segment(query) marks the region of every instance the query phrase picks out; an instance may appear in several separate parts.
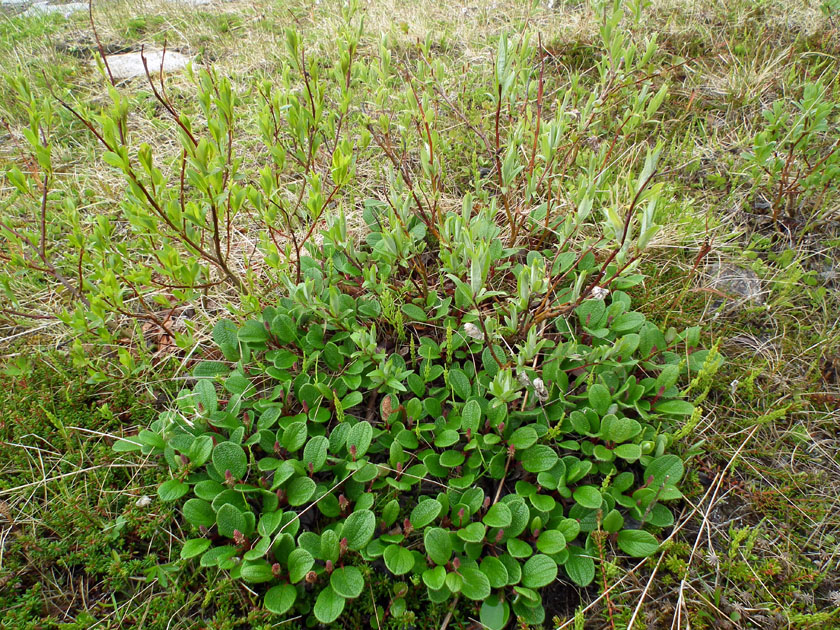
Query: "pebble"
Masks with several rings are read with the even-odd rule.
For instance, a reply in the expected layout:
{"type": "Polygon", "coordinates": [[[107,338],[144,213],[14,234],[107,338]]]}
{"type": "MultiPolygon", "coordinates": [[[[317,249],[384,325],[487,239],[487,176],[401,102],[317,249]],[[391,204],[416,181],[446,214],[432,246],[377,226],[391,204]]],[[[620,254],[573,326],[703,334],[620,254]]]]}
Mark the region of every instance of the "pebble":
{"type": "MultiPolygon", "coordinates": [[[[123,80],[146,75],[140,51],[116,55],[107,56],[108,65],[115,80],[123,80]]],[[[167,51],[164,58],[161,51],[146,51],[144,54],[150,73],[154,74],[160,71],[162,57],[163,59],[163,70],[167,73],[185,68],[191,58],[179,53],[167,51]]]]}
{"type": "Polygon", "coordinates": [[[21,14],[29,17],[56,14],[61,14],[66,18],[76,12],[89,9],[86,3],[75,2],[64,4],[50,4],[45,1],[35,2],[35,3],[21,14]]]}

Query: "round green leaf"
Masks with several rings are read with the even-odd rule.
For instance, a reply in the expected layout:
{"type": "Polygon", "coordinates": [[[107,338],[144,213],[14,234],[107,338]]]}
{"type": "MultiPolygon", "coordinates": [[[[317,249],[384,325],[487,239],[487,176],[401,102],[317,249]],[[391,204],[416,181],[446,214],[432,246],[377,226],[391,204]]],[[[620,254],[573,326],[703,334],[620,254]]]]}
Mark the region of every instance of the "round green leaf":
{"type": "Polygon", "coordinates": [[[671,415],[689,416],[694,412],[695,406],[688,402],[683,400],[671,400],[667,401],[661,402],[654,407],[655,412],[671,415]]]}
{"type": "Polygon", "coordinates": [[[225,502],[219,509],[216,515],[216,523],[219,534],[228,538],[232,538],[236,529],[243,534],[247,528],[247,522],[245,516],[238,508],[231,504],[225,502]]]}
{"type": "Polygon", "coordinates": [[[350,599],[358,597],[361,593],[364,586],[364,579],[359,569],[353,566],[349,566],[333,570],[330,579],[330,584],[335,592],[342,597],[350,599]]]}
{"type": "Polygon", "coordinates": [[[316,489],[316,484],[314,480],[309,477],[297,477],[291,482],[287,488],[287,497],[290,506],[299,506],[304,504],[310,500],[314,494],[316,489]]]}
{"type": "Polygon", "coordinates": [[[496,503],[490,507],[490,508],[482,520],[489,527],[503,528],[507,527],[511,524],[512,518],[511,510],[504,503],[496,503]]]}
{"type": "Polygon", "coordinates": [[[467,400],[471,393],[471,389],[470,380],[462,370],[455,368],[449,370],[448,379],[454,393],[463,400],[467,400]]]}
{"type": "Polygon", "coordinates": [[[441,513],[443,505],[435,499],[427,499],[418,503],[411,512],[410,521],[415,529],[421,529],[433,521],[441,513]]]}
{"type": "Polygon", "coordinates": [[[413,554],[408,550],[396,544],[392,544],[385,548],[383,556],[386,566],[394,575],[402,575],[408,572],[413,568],[415,560],[413,554]]]}
{"type": "Polygon", "coordinates": [[[235,480],[241,480],[245,478],[247,471],[247,457],[242,447],[235,442],[220,442],[213,451],[212,460],[214,466],[218,472],[223,476],[228,469],[235,480]]]}
{"type": "Polygon", "coordinates": [[[480,566],[480,570],[488,579],[492,588],[501,588],[507,585],[509,577],[505,566],[496,556],[485,556],[481,561],[480,566]]]}
{"type": "Polygon", "coordinates": [[[490,596],[491,590],[490,583],[486,575],[479,569],[472,567],[468,567],[458,570],[464,580],[461,586],[461,593],[468,599],[475,601],[481,601],[490,596]]]}
{"type": "Polygon", "coordinates": [[[453,468],[464,463],[465,457],[464,453],[456,450],[447,450],[441,453],[439,461],[441,466],[448,468],[453,468]]]}
{"type": "Polygon", "coordinates": [[[303,456],[303,463],[308,471],[312,465],[311,472],[319,472],[326,462],[329,442],[328,438],[321,436],[313,436],[307,443],[304,449],[303,456]]]}
{"type": "Polygon", "coordinates": [[[282,444],[284,448],[290,452],[294,452],[301,448],[306,441],[307,433],[306,424],[303,422],[293,422],[284,430],[282,438],[282,444]]]}
{"type": "Polygon", "coordinates": [[[542,552],[548,554],[556,554],[566,548],[566,538],[559,530],[545,530],[540,535],[537,541],[537,548],[542,552]]]}
{"type": "Polygon", "coordinates": [[[510,614],[509,605],[500,596],[492,596],[483,602],[480,612],[480,618],[481,624],[490,630],[504,630],[508,623],[510,614]]]}
{"type": "Polygon", "coordinates": [[[289,578],[291,583],[297,583],[303,580],[314,564],[314,559],[311,553],[302,547],[297,547],[288,555],[287,564],[289,572],[289,578]]]}
{"type": "Polygon", "coordinates": [[[651,534],[643,530],[625,530],[620,531],[617,537],[617,543],[620,549],[630,556],[639,558],[651,556],[658,550],[659,544],[655,537],[651,534]]]}
{"type": "Polygon", "coordinates": [[[527,449],[522,452],[521,462],[524,469],[529,472],[537,473],[549,470],[555,465],[559,458],[555,450],[547,445],[536,444],[527,449]]]}
{"type": "Polygon", "coordinates": [[[624,525],[624,519],[619,510],[613,509],[603,518],[602,525],[604,530],[610,533],[618,532],[624,525]]]}
{"type": "Polygon", "coordinates": [[[182,509],[183,516],[187,522],[196,527],[200,526],[211,527],[216,523],[216,514],[213,510],[211,504],[207,501],[200,499],[193,498],[186,501],[182,509]]]}
{"type": "Polygon", "coordinates": [[[526,558],[532,555],[533,550],[530,544],[523,540],[516,538],[511,538],[507,540],[506,546],[509,554],[515,558],[526,558]]]}
{"type": "Polygon", "coordinates": [[[637,460],[641,457],[642,453],[640,445],[631,443],[625,443],[627,444],[622,444],[616,447],[613,451],[616,456],[622,459],[632,462],[637,460]]]}
{"type": "Polygon", "coordinates": [[[675,455],[662,455],[651,462],[645,470],[645,479],[653,478],[648,487],[656,489],[665,484],[676,485],[681,479],[684,473],[684,465],[681,459],[675,455]]]}
{"type": "Polygon", "coordinates": [[[479,403],[475,400],[469,400],[463,407],[461,411],[462,420],[461,425],[462,430],[472,429],[473,433],[478,430],[481,417],[481,409],[479,403]]]}
{"type": "Polygon", "coordinates": [[[603,498],[599,489],[591,485],[584,485],[575,489],[573,496],[575,502],[584,507],[590,509],[600,509],[603,499],[603,498]]]}
{"type": "Polygon", "coordinates": [[[189,486],[185,483],[176,479],[170,479],[162,484],[158,489],[158,495],[162,501],[169,502],[175,501],[179,499],[189,492],[189,486]]]}
{"type": "Polygon", "coordinates": [[[285,584],[276,586],[268,590],[265,595],[264,602],[265,607],[271,612],[277,615],[283,615],[293,606],[297,597],[297,590],[292,584],[285,584]]]}
{"type": "Polygon", "coordinates": [[[446,569],[442,566],[437,566],[432,569],[428,569],[424,571],[422,577],[424,582],[428,588],[434,591],[439,590],[443,587],[446,575],[446,569]]]}
{"type": "Polygon", "coordinates": [[[449,532],[440,528],[429,528],[424,535],[424,544],[426,552],[435,564],[439,565],[443,565],[449,562],[452,552],[452,543],[449,532]]]}
{"type": "Polygon", "coordinates": [[[532,426],[523,426],[515,430],[509,438],[508,443],[513,446],[518,450],[524,450],[529,448],[535,444],[538,437],[536,432],[532,426]]]}
{"type": "Polygon", "coordinates": [[[584,551],[578,547],[569,547],[570,554],[563,566],[565,571],[571,580],[580,586],[584,587],[589,585],[594,580],[595,574],[595,566],[593,558],[586,556],[584,551]]]}
{"type": "Polygon", "coordinates": [[[612,401],[612,397],[608,389],[604,384],[596,383],[589,388],[587,393],[590,406],[600,415],[602,415],[606,413],[612,401]]]}
{"type": "Polygon", "coordinates": [[[271,581],[274,577],[271,567],[265,560],[259,562],[243,564],[240,571],[240,575],[245,582],[256,583],[271,581]]]}
{"type": "Polygon", "coordinates": [[[474,522],[461,529],[457,530],[457,536],[466,542],[480,543],[484,538],[486,530],[484,525],[478,522],[474,522]]]}
{"type": "Polygon", "coordinates": [[[548,585],[556,579],[558,570],[556,562],[551,558],[546,555],[540,554],[536,554],[527,560],[523,566],[522,575],[522,585],[529,588],[540,588],[548,585]]]}
{"type": "Polygon", "coordinates": [[[434,445],[439,448],[445,448],[457,443],[460,437],[458,431],[451,429],[445,429],[438,434],[435,439],[434,445]]]}
{"type": "Polygon", "coordinates": [[[185,541],[179,556],[183,559],[191,558],[201,554],[210,546],[211,542],[209,539],[202,538],[192,539],[185,541]]]}
{"type": "Polygon", "coordinates": [[[361,550],[371,539],[375,530],[375,516],[372,511],[365,509],[363,510],[358,510],[349,515],[345,521],[341,535],[347,538],[348,548],[352,550],[361,550]]]}
{"type": "Polygon", "coordinates": [[[373,434],[373,429],[370,423],[366,421],[360,421],[351,428],[346,441],[347,448],[349,453],[356,458],[362,457],[367,451],[371,443],[373,434]],[[355,453],[353,450],[355,447],[355,453]]]}
{"type": "Polygon", "coordinates": [[[321,623],[328,624],[332,623],[340,616],[344,609],[345,605],[345,599],[333,590],[332,586],[328,586],[320,592],[313,609],[315,616],[321,623]]]}

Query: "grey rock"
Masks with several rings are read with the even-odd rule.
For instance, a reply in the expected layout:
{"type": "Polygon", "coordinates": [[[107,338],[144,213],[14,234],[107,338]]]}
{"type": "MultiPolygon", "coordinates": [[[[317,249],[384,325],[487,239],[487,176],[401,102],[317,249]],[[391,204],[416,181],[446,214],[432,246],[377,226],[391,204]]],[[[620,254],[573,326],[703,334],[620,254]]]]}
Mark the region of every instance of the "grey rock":
{"type": "Polygon", "coordinates": [[[714,300],[713,305],[716,309],[726,300],[728,309],[749,304],[760,305],[765,302],[765,298],[760,277],[753,271],[728,263],[716,263],[707,267],[706,273],[708,280],[707,287],[723,294],[724,299],[714,300]]]}
{"type": "MultiPolygon", "coordinates": [[[[117,55],[107,56],[108,65],[114,78],[118,81],[146,75],[140,51],[117,55]]],[[[161,51],[146,51],[143,55],[146,59],[150,73],[155,74],[159,72],[161,67],[161,59],[163,59],[163,71],[170,72],[184,69],[191,58],[179,53],[167,51],[164,57],[161,51]]]]}
{"type": "Polygon", "coordinates": [[[25,11],[21,15],[30,17],[54,14],[60,14],[67,18],[74,13],[88,9],[88,4],[79,2],[73,2],[65,4],[50,4],[44,1],[35,3],[25,11]]]}

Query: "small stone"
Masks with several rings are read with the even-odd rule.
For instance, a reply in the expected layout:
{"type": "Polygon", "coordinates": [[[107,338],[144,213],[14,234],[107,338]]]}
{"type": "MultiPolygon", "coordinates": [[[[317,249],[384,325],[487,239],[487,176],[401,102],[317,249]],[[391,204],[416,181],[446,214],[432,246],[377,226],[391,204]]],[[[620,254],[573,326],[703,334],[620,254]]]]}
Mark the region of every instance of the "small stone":
{"type": "Polygon", "coordinates": [[[595,286],[591,291],[592,298],[598,300],[603,299],[609,294],[609,290],[603,287],[595,286]]]}
{"type": "Polygon", "coordinates": [[[481,341],[484,339],[484,335],[478,327],[473,324],[468,322],[464,324],[464,331],[467,336],[474,340],[481,341]]]}
{"type": "Polygon", "coordinates": [[[136,501],[135,505],[140,508],[144,508],[148,506],[152,503],[152,499],[147,495],[143,495],[136,501]]]}
{"type": "Polygon", "coordinates": [[[141,76],[145,76],[146,72],[143,63],[142,56],[145,56],[150,74],[157,74],[161,68],[161,59],[163,59],[163,71],[168,72],[176,71],[185,68],[191,58],[176,52],[166,52],[165,57],[161,51],[148,51],[143,53],[135,52],[109,56],[106,57],[111,73],[115,80],[123,80],[141,76]]]}
{"type": "MultiPolygon", "coordinates": [[[[749,302],[759,305],[763,304],[765,299],[760,278],[754,271],[742,268],[736,265],[725,263],[715,263],[706,268],[708,279],[708,287],[724,295],[726,300],[733,300],[729,307],[741,306],[749,302]]],[[[721,305],[723,301],[719,300],[714,304],[715,308],[721,305]]]]}
{"type": "Polygon", "coordinates": [[[75,2],[64,4],[50,4],[47,2],[36,2],[21,15],[30,17],[54,14],[60,14],[66,18],[74,13],[88,9],[88,5],[84,3],[75,2]]]}

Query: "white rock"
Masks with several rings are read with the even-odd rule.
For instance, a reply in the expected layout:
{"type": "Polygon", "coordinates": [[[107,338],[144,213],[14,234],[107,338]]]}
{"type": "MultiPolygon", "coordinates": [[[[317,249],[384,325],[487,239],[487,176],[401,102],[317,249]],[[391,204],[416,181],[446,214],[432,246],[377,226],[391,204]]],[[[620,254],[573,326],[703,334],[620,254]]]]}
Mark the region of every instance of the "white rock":
{"type": "Polygon", "coordinates": [[[23,12],[22,16],[39,16],[53,14],[62,14],[65,18],[76,12],[89,9],[87,3],[75,2],[64,4],[51,4],[42,1],[34,3],[30,8],[23,12]]]}
{"type": "Polygon", "coordinates": [[[148,506],[152,503],[152,498],[146,495],[144,495],[137,499],[136,503],[135,503],[137,507],[144,508],[148,506]]]}
{"type": "MultiPolygon", "coordinates": [[[[142,76],[146,74],[140,52],[134,52],[116,55],[107,56],[108,65],[114,78],[119,80],[142,76]]],[[[185,68],[191,58],[179,53],[167,51],[164,58],[161,51],[146,51],[144,54],[150,74],[155,74],[159,72],[161,67],[161,61],[163,57],[163,70],[167,73],[185,68]]]]}

